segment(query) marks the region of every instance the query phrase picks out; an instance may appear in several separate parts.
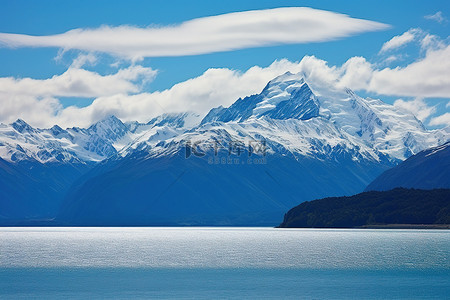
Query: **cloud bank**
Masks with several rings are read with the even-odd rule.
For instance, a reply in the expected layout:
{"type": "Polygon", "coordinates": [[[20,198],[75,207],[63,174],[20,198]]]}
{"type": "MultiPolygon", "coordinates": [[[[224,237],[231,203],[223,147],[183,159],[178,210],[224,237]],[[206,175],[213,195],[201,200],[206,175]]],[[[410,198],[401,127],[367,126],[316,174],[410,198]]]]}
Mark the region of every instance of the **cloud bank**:
{"type": "Polygon", "coordinates": [[[305,56],[298,63],[284,59],[278,60],[266,67],[255,66],[244,72],[225,68],[217,68],[209,69],[199,76],[177,84],[169,89],[153,92],[146,92],[145,83],[151,81],[157,74],[157,70],[137,65],[122,68],[111,74],[103,75],[83,69],[84,64],[95,64],[96,58],[91,54],[83,54],[77,57],[65,73],[41,80],[29,78],[0,78],[0,122],[9,123],[20,117],[34,126],[47,127],[57,124],[62,127],[87,126],[110,115],[115,115],[124,121],[135,121],[146,122],[152,118],[163,113],[193,111],[204,115],[212,108],[220,105],[229,106],[239,98],[260,92],[269,80],[288,71],[295,73],[302,72],[309,83],[316,87],[348,87],[354,90],[389,96],[410,97],[415,100],[398,100],[393,104],[415,114],[419,119],[435,126],[450,125],[449,113],[443,112],[437,117],[438,107],[427,105],[426,98],[450,99],[450,46],[448,42],[416,28],[415,40],[420,50],[420,57],[403,66],[389,67],[382,68],[363,57],[351,57],[341,65],[329,65],[327,61],[311,56],[305,56]],[[62,107],[60,97],[96,98],[91,104],[85,107],[62,107]]]}
{"type": "Polygon", "coordinates": [[[156,75],[157,71],[150,68],[143,67],[138,65],[119,70],[117,73],[109,75],[101,75],[95,72],[85,70],[79,67],[79,59],[76,59],[70,68],[61,75],[56,75],[48,79],[41,80],[29,78],[18,78],[8,77],[0,78],[0,95],[18,95],[40,97],[70,97],[93,98],[118,94],[121,93],[136,93],[141,91],[139,82],[151,81],[156,75]]]}
{"type": "MultiPolygon", "coordinates": [[[[22,89],[0,91],[0,100],[2,107],[0,114],[0,122],[11,122],[20,117],[35,126],[48,127],[58,123],[61,127],[80,126],[87,126],[109,115],[113,114],[125,121],[137,120],[143,123],[162,113],[192,111],[205,115],[211,108],[221,105],[229,106],[238,98],[260,92],[269,80],[287,71],[303,73],[307,81],[316,86],[349,87],[357,91],[371,91],[381,95],[391,95],[421,97],[435,97],[448,98],[450,94],[450,65],[445,63],[450,61],[450,46],[442,50],[429,52],[426,57],[403,68],[387,68],[379,70],[363,57],[353,57],[340,66],[329,66],[327,62],[312,56],[306,56],[299,62],[292,62],[284,59],[276,61],[266,68],[255,66],[244,72],[224,68],[220,69],[210,69],[201,75],[175,85],[170,89],[150,93],[142,91],[132,94],[126,92],[140,88],[139,82],[130,82],[136,77],[117,75],[126,72],[134,74],[134,68],[122,70],[111,76],[119,82],[129,82],[121,87],[116,85],[117,93],[112,93],[109,87],[95,93],[99,96],[88,106],[63,108],[54,95],[42,93],[37,87],[35,92],[18,92],[22,89]]],[[[428,108],[422,100],[408,101],[402,99],[395,104],[416,114],[420,119],[425,120],[434,112],[434,108],[428,108]]],[[[50,80],[55,87],[46,86],[45,90],[54,90],[54,93],[76,95],[80,97],[87,94],[93,96],[85,91],[73,92],[73,89],[65,89],[66,85],[59,84],[58,80],[69,77],[64,75],[68,72],[81,73],[88,71],[82,70],[69,70],[54,81],[50,80]]],[[[447,120],[448,116],[436,120],[429,124],[441,124],[447,120]]],[[[42,81],[32,81],[38,86],[42,81]]]]}
{"type": "Polygon", "coordinates": [[[450,126],[450,113],[448,112],[447,112],[442,115],[436,117],[432,119],[431,118],[430,125],[436,126],[441,125],[445,125],[450,126]]]}
{"type": "Polygon", "coordinates": [[[321,42],[342,38],[369,31],[385,30],[391,26],[381,23],[367,20],[352,18],[346,15],[333,12],[303,7],[287,7],[273,9],[239,12],[194,19],[172,26],[156,26],[144,28],[129,26],[110,27],[106,26],[93,29],[75,29],[64,33],[45,36],[34,36],[23,34],[0,33],[0,46],[13,48],[26,47],[57,47],[65,50],[74,49],[92,52],[101,52],[136,60],[146,57],[177,56],[194,55],[249,48],[287,44],[321,42]]]}

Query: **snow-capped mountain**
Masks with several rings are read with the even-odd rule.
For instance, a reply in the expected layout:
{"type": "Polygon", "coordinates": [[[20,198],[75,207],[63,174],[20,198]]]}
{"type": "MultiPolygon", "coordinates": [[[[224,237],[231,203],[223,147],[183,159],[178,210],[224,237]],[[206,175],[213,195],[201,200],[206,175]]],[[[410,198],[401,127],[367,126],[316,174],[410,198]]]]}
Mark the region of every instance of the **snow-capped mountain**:
{"type": "Polygon", "coordinates": [[[116,153],[113,143],[128,133],[128,128],[116,117],[112,116],[97,123],[86,129],[76,127],[64,129],[56,125],[49,129],[37,129],[30,126],[24,121],[19,119],[10,125],[0,124],[0,155],[4,160],[12,162],[17,162],[25,160],[35,160],[42,163],[71,163],[76,162],[80,163],[92,161],[100,161],[116,153]]]}
{"type": "MultiPolygon", "coordinates": [[[[137,145],[129,145],[120,151],[122,157],[131,154],[135,148],[141,151],[145,148],[150,156],[158,156],[176,152],[183,147],[186,141],[195,142],[198,147],[208,147],[214,142],[220,142],[225,149],[231,143],[247,144],[251,141],[264,141],[268,148],[269,153],[288,153],[296,157],[306,157],[325,159],[333,157],[335,152],[348,152],[356,160],[362,158],[377,161],[388,159],[394,162],[402,160],[431,146],[442,144],[449,139],[448,129],[429,131],[412,115],[382,101],[373,99],[363,99],[350,90],[327,89],[320,87],[311,88],[300,74],[292,74],[288,72],[270,81],[260,94],[239,99],[228,108],[220,107],[212,109],[203,119],[199,125],[185,132],[167,132],[156,138],[154,134],[150,134],[148,139],[144,136],[140,138],[137,145]]],[[[171,127],[165,131],[170,131],[175,127],[171,127]]]]}
{"type": "Polygon", "coordinates": [[[10,125],[0,124],[0,158],[12,162],[28,159],[33,159],[42,163],[57,162],[74,162],[101,161],[118,153],[123,157],[137,149],[141,150],[146,148],[150,155],[167,151],[173,152],[172,148],[188,141],[207,141],[212,139],[226,144],[230,141],[243,142],[264,140],[269,147],[268,152],[286,151],[294,155],[317,157],[324,157],[336,150],[352,152],[376,160],[386,157],[392,160],[402,160],[427,148],[444,143],[449,139],[449,129],[429,131],[412,115],[382,101],[368,98],[364,100],[349,89],[344,90],[325,87],[310,87],[300,74],[292,74],[288,72],[270,81],[260,94],[249,96],[238,100],[228,108],[220,107],[212,109],[203,119],[195,113],[165,114],[155,118],[144,124],[136,122],[124,123],[113,115],[85,129],[76,127],[63,129],[56,125],[49,129],[36,129],[20,119],[10,125]]]}
{"type": "Polygon", "coordinates": [[[291,119],[307,120],[319,116],[319,105],[318,100],[304,80],[300,76],[287,73],[270,81],[260,94],[255,95],[238,100],[228,108],[219,107],[210,111],[206,117],[202,120],[202,124],[209,123],[215,121],[227,122],[234,121],[242,122],[249,119],[257,119],[265,116],[274,119],[284,120],[291,119]]]}
{"type": "Polygon", "coordinates": [[[152,120],[146,124],[132,122],[125,124],[115,116],[110,116],[94,124],[87,129],[76,127],[64,129],[57,125],[47,129],[40,129],[32,127],[24,121],[20,119],[8,125],[0,123],[0,158],[10,162],[31,161],[35,160],[41,163],[83,163],[98,162],[114,155],[121,149],[140,138],[147,135],[151,129],[172,128],[180,130],[190,128],[198,115],[190,113],[166,114],[152,120]]]}
{"type": "Polygon", "coordinates": [[[195,118],[195,114],[187,113],[183,114],[170,114],[162,116],[158,119],[160,124],[131,122],[124,124],[118,118],[111,116],[86,128],[73,128],[63,129],[56,125],[48,129],[33,128],[21,119],[9,125],[0,124],[0,224],[47,224],[58,212],[68,190],[90,170],[96,165],[110,157],[114,157],[123,147],[136,141],[143,136],[147,137],[151,131],[155,132],[163,130],[164,126],[174,126],[176,121],[179,130],[185,130],[195,118]]]}
{"type": "MultiPolygon", "coordinates": [[[[350,90],[308,84],[301,74],[292,74],[288,72],[271,80],[261,93],[239,99],[229,107],[214,108],[203,118],[195,113],[164,114],[145,123],[133,122],[124,123],[112,115],[88,128],[62,128],[55,126],[49,129],[35,129],[21,120],[8,125],[0,125],[0,164],[3,171],[0,181],[0,186],[13,187],[12,192],[0,194],[7,201],[24,198],[23,203],[29,203],[36,193],[20,194],[32,182],[33,189],[44,173],[50,181],[59,182],[51,187],[55,192],[51,199],[59,203],[44,216],[49,217],[64,199],[57,221],[61,223],[75,225],[178,225],[182,224],[223,225],[277,225],[287,209],[303,201],[330,196],[350,195],[360,192],[377,176],[387,169],[421,150],[442,144],[450,139],[449,128],[429,131],[412,115],[382,101],[368,98],[363,99],[350,90]],[[9,174],[21,179],[31,168],[41,170],[16,188],[9,174]],[[69,171],[53,171],[62,166],[70,166],[69,171]],[[23,168],[15,171],[6,171],[17,167],[23,168]],[[59,178],[71,178],[60,183],[59,178]]],[[[46,192],[40,183],[38,195],[44,199],[46,192]]],[[[0,200],[0,220],[8,217],[8,213],[3,213],[0,200]]],[[[29,212],[28,216],[39,217],[40,213],[29,212]]]]}

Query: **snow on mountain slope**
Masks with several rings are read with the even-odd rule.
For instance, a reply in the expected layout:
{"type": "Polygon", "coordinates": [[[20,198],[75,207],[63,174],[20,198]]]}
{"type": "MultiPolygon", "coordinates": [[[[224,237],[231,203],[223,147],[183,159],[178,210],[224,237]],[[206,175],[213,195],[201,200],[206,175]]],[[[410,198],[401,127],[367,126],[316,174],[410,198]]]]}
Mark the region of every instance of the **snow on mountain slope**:
{"type": "Polygon", "coordinates": [[[364,100],[349,89],[338,89],[334,87],[309,85],[301,75],[288,72],[271,80],[262,91],[258,94],[239,99],[228,108],[220,107],[212,109],[202,120],[199,115],[193,113],[165,114],[151,120],[146,124],[136,122],[122,123],[118,118],[111,116],[86,129],[74,127],[65,130],[56,125],[49,129],[34,129],[21,119],[9,125],[0,124],[0,157],[8,161],[35,160],[43,163],[54,162],[97,162],[120,153],[118,158],[130,155],[137,151],[147,151],[149,157],[176,153],[189,141],[196,141],[199,147],[205,147],[212,142],[226,145],[239,143],[248,145],[251,141],[264,141],[269,153],[281,152],[283,155],[304,156],[321,159],[332,159],[335,152],[346,152],[352,155],[354,160],[367,159],[376,161],[387,159],[394,161],[402,160],[424,149],[443,143],[450,139],[449,128],[429,131],[412,115],[382,101],[368,98],[364,100]]]}
{"type": "Polygon", "coordinates": [[[125,156],[132,152],[141,150],[148,147],[150,145],[155,145],[159,143],[183,134],[185,132],[200,124],[201,119],[200,115],[190,112],[184,113],[164,114],[152,119],[146,124],[134,124],[129,134],[115,143],[116,148],[118,149],[119,157],[125,156]]]}
{"type": "Polygon", "coordinates": [[[146,124],[132,122],[125,124],[114,116],[108,117],[85,129],[76,127],[64,129],[56,125],[49,129],[38,129],[32,127],[24,121],[19,119],[10,125],[0,124],[0,158],[10,162],[16,162],[24,160],[35,160],[41,163],[50,163],[54,162],[71,163],[98,162],[114,155],[120,150],[143,139],[164,140],[175,136],[200,123],[200,116],[193,113],[183,113],[179,114],[164,114],[146,124]]]}
{"type": "Polygon", "coordinates": [[[434,131],[427,131],[424,127],[422,123],[411,114],[379,100],[369,98],[364,99],[356,95],[353,91],[347,89],[344,91],[334,91],[333,95],[318,96],[321,106],[321,115],[329,118],[329,120],[342,130],[359,139],[372,148],[394,158],[402,160],[432,145],[436,145],[449,136],[442,136],[438,130],[434,131]]]}
{"type": "MultiPolygon", "coordinates": [[[[45,130],[35,129],[30,126],[22,120],[19,119],[10,125],[0,124],[0,156],[7,161],[14,162],[25,160],[36,160],[40,162],[62,162],[81,161],[74,152],[78,145],[73,143],[74,136],[67,131],[57,126],[45,130]]],[[[92,160],[101,158],[92,154],[92,160]]],[[[88,150],[84,153],[80,152],[81,156],[84,154],[88,157],[88,150]]]]}
{"type": "Polygon", "coordinates": [[[33,128],[24,121],[20,119],[10,125],[0,124],[0,156],[7,161],[14,162],[25,160],[35,160],[42,163],[60,162],[63,163],[81,163],[91,161],[100,161],[117,152],[112,145],[116,140],[122,137],[128,132],[128,128],[118,119],[112,116],[93,125],[87,129],[73,127],[65,130],[56,125],[49,129],[37,129],[33,128]]]}
{"type": "Polygon", "coordinates": [[[254,143],[264,143],[266,154],[280,154],[284,156],[289,155],[295,157],[307,157],[320,160],[330,159],[338,152],[344,151],[351,154],[354,160],[366,159],[376,161],[387,158],[382,154],[363,144],[349,134],[340,132],[335,125],[321,118],[314,118],[307,120],[288,119],[284,120],[276,120],[266,117],[262,117],[258,119],[253,119],[242,122],[230,122],[224,123],[218,122],[208,123],[180,135],[176,135],[172,138],[162,141],[158,139],[149,139],[135,147],[124,148],[121,152],[122,157],[128,155],[123,153],[133,149],[148,152],[148,157],[157,157],[171,155],[178,152],[188,143],[195,144],[197,148],[203,152],[211,151],[215,146],[225,150],[238,145],[243,149],[254,143]]]}
{"type": "Polygon", "coordinates": [[[319,110],[319,104],[315,96],[303,78],[289,72],[276,78],[269,82],[260,94],[250,96],[243,99],[239,99],[228,108],[221,107],[211,110],[209,114],[202,120],[202,124],[217,121],[225,122],[234,121],[242,122],[249,119],[256,119],[265,116],[275,119],[289,119],[293,118],[297,119],[306,120],[318,116],[319,110]]]}
{"type": "Polygon", "coordinates": [[[412,115],[382,101],[368,98],[364,100],[349,89],[337,89],[333,87],[310,87],[300,74],[292,74],[288,72],[270,81],[261,93],[238,100],[228,108],[220,107],[212,109],[203,119],[200,125],[180,134],[172,129],[161,132],[149,132],[147,136],[121,150],[121,157],[129,155],[136,151],[147,151],[149,157],[154,157],[173,154],[179,151],[187,142],[194,143],[199,147],[207,148],[218,143],[225,149],[231,144],[247,145],[252,141],[264,141],[269,153],[278,152],[295,156],[304,156],[320,159],[333,159],[336,152],[345,152],[353,156],[354,160],[366,159],[376,161],[388,159],[394,161],[402,160],[424,149],[447,141],[450,137],[446,129],[429,131],[412,115]]]}
{"type": "Polygon", "coordinates": [[[174,127],[172,128],[188,129],[192,128],[196,126],[200,123],[201,119],[200,115],[192,112],[187,112],[183,113],[166,113],[154,118],[147,123],[147,125],[160,127],[167,126],[174,127]]]}

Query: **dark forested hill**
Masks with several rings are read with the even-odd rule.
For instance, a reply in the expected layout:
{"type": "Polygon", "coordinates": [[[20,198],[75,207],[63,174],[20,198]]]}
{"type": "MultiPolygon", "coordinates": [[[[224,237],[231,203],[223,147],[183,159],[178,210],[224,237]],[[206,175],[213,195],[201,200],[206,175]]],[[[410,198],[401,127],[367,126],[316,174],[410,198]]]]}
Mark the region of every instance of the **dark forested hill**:
{"type": "Polygon", "coordinates": [[[335,228],[350,228],[371,225],[404,224],[450,224],[450,189],[421,190],[399,188],[388,191],[374,191],[361,193],[350,197],[333,197],[301,203],[301,204],[293,208],[285,215],[284,220],[279,227],[335,228]]]}

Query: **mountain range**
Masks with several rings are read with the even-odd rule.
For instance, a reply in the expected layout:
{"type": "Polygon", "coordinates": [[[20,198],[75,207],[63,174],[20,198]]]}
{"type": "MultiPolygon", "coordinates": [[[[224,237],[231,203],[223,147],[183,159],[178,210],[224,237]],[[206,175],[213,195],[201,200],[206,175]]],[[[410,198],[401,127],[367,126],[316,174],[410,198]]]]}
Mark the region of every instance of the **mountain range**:
{"type": "Polygon", "coordinates": [[[21,119],[9,125],[0,124],[0,224],[125,225],[277,225],[286,211],[301,202],[324,197],[349,195],[361,192],[378,175],[414,154],[431,147],[443,144],[450,139],[450,128],[429,131],[410,113],[376,99],[361,98],[352,91],[331,86],[310,86],[301,75],[287,73],[272,79],[260,93],[236,100],[231,106],[214,108],[204,117],[191,112],[161,115],[145,123],[123,122],[113,115],[87,128],[76,127],[64,129],[56,125],[49,129],[34,128],[21,119]]]}
{"type": "Polygon", "coordinates": [[[343,228],[361,227],[380,228],[449,228],[450,220],[450,141],[442,145],[424,150],[410,157],[396,166],[384,172],[366,187],[365,192],[350,196],[336,197],[330,197],[304,202],[288,211],[279,227],[300,227],[343,228]]]}

